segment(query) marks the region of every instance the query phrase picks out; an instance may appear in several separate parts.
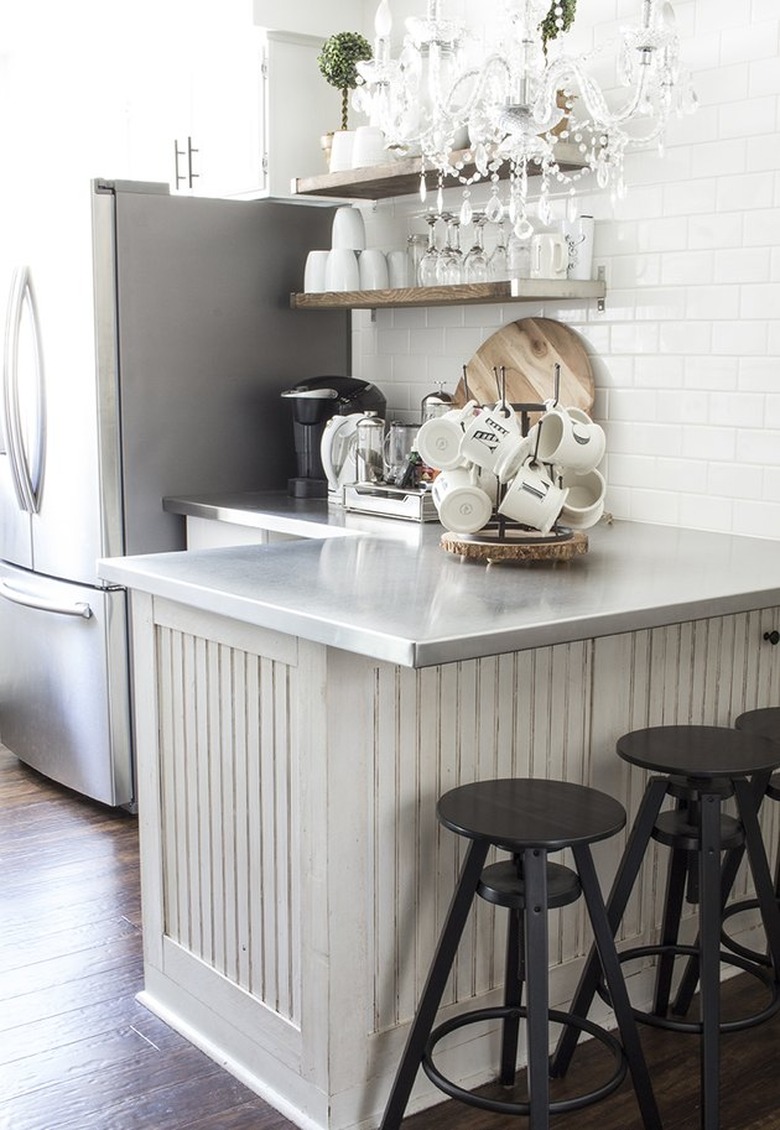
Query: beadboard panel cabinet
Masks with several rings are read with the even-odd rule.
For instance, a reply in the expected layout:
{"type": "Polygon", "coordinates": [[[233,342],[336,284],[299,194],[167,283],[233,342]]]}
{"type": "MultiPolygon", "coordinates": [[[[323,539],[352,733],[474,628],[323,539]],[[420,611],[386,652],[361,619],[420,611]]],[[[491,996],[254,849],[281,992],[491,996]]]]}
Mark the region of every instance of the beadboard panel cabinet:
{"type": "MultiPolygon", "coordinates": [[[[678,721],[730,725],[740,711],[778,702],[780,651],[761,642],[779,610],[748,613],[417,670],[397,667],[183,607],[162,599],[133,594],[146,980],[143,1001],[301,1126],[335,1130],[376,1127],[461,863],[465,845],[435,821],[437,795],[463,782],[495,776],[551,776],[600,787],[621,799],[633,819],[646,776],[615,757],[615,739],[628,729],[678,721]]],[[[475,907],[445,994],[442,1014],[500,1001],[504,950],[504,915],[485,904],[475,907]]],[[[556,1006],[569,1000],[590,942],[582,908],[576,904],[551,913],[551,1000],[556,1006]]],[[[619,936],[632,945],[648,939],[660,920],[666,854],[661,848],[647,859],[619,936]]],[[[453,1036],[438,1058],[444,1071],[465,1086],[476,1086],[494,1075],[496,1032],[453,1036]]],[[[605,888],[612,878],[624,837],[596,846],[597,863],[605,888]]],[[[649,995],[649,970],[630,968],[631,994],[638,1003],[649,995]]],[[[442,1098],[422,1076],[409,1110],[442,1098]]],[[[763,815],[771,842],[778,835],[773,804],[763,815]]],[[[747,876],[740,874],[737,894],[748,890],[747,876]]]]}

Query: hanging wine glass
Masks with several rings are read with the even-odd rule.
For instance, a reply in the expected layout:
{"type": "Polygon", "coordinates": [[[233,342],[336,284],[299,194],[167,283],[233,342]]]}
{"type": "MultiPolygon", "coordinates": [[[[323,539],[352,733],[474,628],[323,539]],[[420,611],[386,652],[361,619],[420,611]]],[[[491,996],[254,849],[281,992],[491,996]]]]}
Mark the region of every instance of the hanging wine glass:
{"type": "Polygon", "coordinates": [[[490,281],[503,281],[509,278],[505,227],[503,221],[498,224],[497,243],[488,258],[488,277],[490,281]]]}
{"type": "Polygon", "coordinates": [[[460,225],[459,218],[451,213],[443,213],[442,218],[446,224],[446,241],[441,253],[439,280],[444,285],[457,285],[463,281],[463,255],[460,245],[460,225]]]}
{"type": "Polygon", "coordinates": [[[484,226],[487,221],[485,213],[478,212],[473,214],[474,234],[474,243],[465,256],[463,264],[463,281],[467,283],[483,283],[488,281],[488,260],[484,245],[484,226]]]}
{"type": "Polygon", "coordinates": [[[436,225],[439,218],[435,213],[431,212],[426,215],[425,219],[428,226],[428,245],[418,264],[418,284],[423,287],[436,286],[439,281],[439,262],[441,253],[436,243],[436,225]]]}

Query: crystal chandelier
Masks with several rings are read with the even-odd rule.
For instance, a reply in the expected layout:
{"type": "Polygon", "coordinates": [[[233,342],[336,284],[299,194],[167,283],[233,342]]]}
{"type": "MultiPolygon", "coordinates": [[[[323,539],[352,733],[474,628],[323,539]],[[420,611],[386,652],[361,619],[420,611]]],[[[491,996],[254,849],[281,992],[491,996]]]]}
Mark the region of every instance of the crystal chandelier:
{"type": "Polygon", "coordinates": [[[524,238],[532,233],[527,214],[528,169],[540,176],[539,218],[548,223],[551,191],[568,191],[567,215],[575,218],[577,184],[588,173],[617,200],[625,194],[624,161],[627,152],[655,144],[660,148],[670,114],[692,111],[697,103],[687,74],[681,66],[673,11],[667,0],[641,0],[638,25],[622,29],[618,42],[600,45],[586,55],[567,51],[567,29],[573,15],[576,0],[492,0],[499,9],[482,34],[445,17],[445,0],[427,0],[427,15],[408,19],[401,52],[394,58],[390,48],[392,21],[388,0],[382,0],[376,14],[374,59],[357,65],[361,80],[353,104],[384,132],[386,144],[410,155],[419,154],[421,162],[421,196],[425,200],[427,169],[438,173],[439,194],[446,176],[468,187],[477,180],[493,180],[487,218],[496,220],[505,209],[498,197],[499,169],[509,176],[508,212],[517,237],[524,238]],[[608,82],[598,80],[609,48],[616,48],[616,65],[609,69],[608,82]],[[562,141],[568,156],[565,162],[558,157],[562,141]]]}

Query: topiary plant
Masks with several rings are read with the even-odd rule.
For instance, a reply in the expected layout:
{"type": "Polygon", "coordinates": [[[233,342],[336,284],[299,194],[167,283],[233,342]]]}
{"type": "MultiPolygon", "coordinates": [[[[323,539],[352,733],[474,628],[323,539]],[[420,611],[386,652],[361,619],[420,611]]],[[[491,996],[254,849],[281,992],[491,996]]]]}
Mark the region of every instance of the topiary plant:
{"type": "Polygon", "coordinates": [[[548,41],[557,37],[560,32],[567,31],[573,22],[576,14],[576,0],[553,0],[547,14],[539,25],[542,37],[543,46],[546,54],[546,50],[548,41]]]}
{"type": "Polygon", "coordinates": [[[373,54],[370,44],[361,34],[354,32],[341,32],[330,37],[324,44],[317,60],[321,72],[329,84],[342,91],[342,130],[348,130],[348,91],[355,88],[358,84],[357,62],[370,60],[373,54]]]}

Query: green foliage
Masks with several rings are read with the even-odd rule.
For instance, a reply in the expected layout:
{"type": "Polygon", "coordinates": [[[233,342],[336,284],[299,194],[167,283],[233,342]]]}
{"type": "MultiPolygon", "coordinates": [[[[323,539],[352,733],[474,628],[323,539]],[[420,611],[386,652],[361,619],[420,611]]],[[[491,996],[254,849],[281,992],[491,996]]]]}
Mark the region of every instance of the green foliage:
{"type": "Polygon", "coordinates": [[[573,22],[576,14],[576,0],[553,0],[548,13],[539,25],[542,35],[543,43],[545,47],[548,41],[557,37],[560,31],[567,31],[573,22]],[[559,29],[557,22],[556,8],[561,8],[562,27],[559,29]]]}
{"type": "Polygon", "coordinates": [[[329,84],[341,90],[354,89],[358,83],[357,62],[370,60],[373,56],[370,44],[361,34],[354,32],[341,32],[332,36],[324,43],[317,61],[321,72],[329,84]]]}

